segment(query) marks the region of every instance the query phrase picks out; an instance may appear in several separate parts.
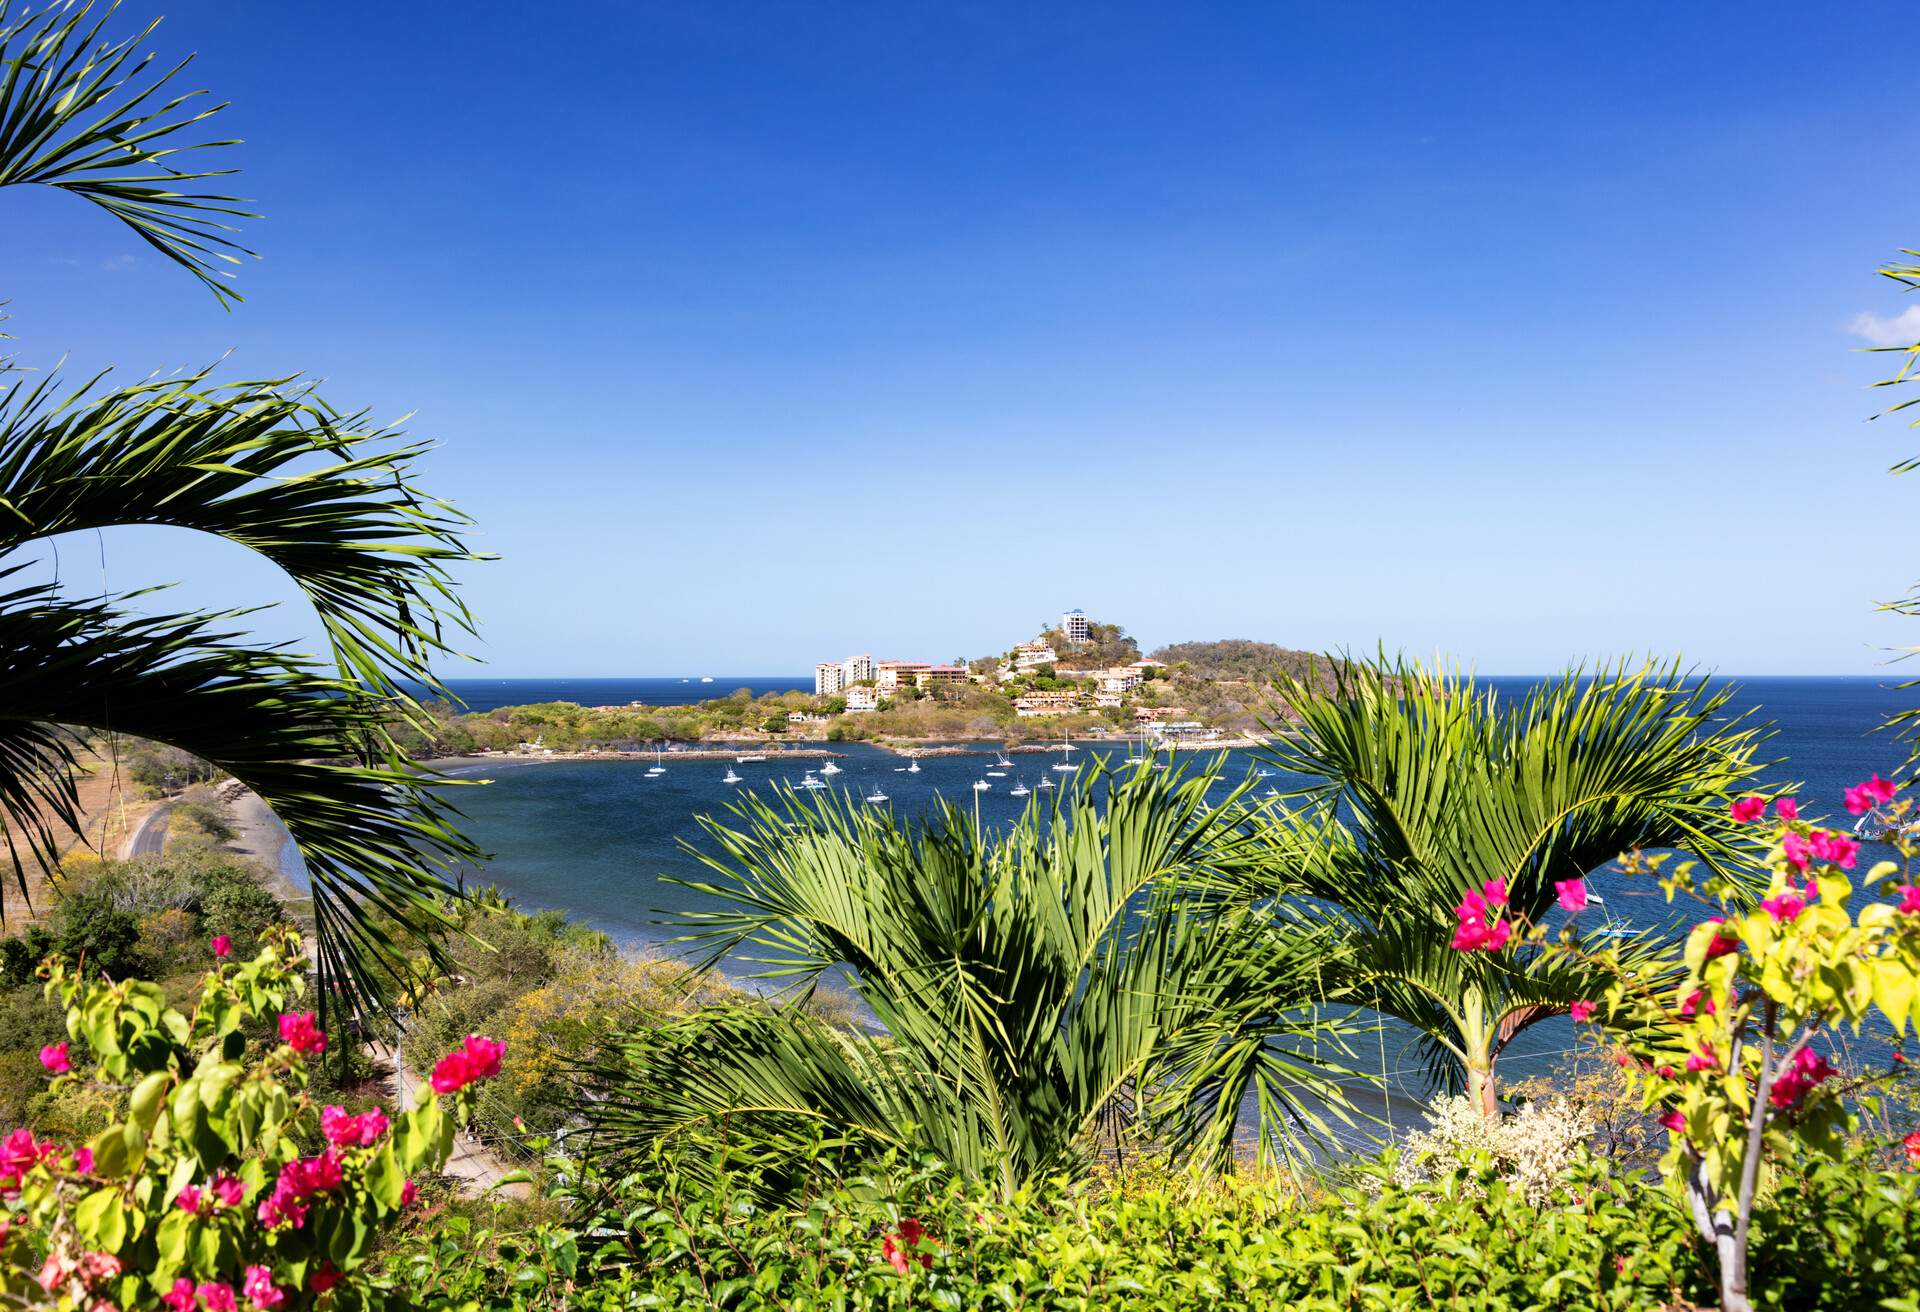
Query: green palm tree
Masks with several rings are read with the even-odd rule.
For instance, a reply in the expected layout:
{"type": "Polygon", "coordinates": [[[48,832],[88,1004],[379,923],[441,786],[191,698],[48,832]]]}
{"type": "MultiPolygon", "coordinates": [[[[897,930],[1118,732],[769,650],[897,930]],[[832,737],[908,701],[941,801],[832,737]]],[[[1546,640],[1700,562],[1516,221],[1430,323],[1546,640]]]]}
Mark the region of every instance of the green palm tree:
{"type": "Polygon", "coordinates": [[[1033,806],[1004,835],[986,835],[966,813],[945,804],[915,829],[847,798],[806,806],[787,793],[773,806],[752,797],[735,808],[736,825],[707,822],[718,853],[702,857],[723,879],[690,885],[733,906],[692,916],[702,968],[737,955],[804,994],[828,971],[843,972],[878,1023],[878,1035],[838,1032],[801,1006],[755,1005],[634,1030],[592,1074],[596,1148],[631,1162],[666,1148],[703,1149],[723,1139],[764,1169],[803,1159],[808,1144],[832,1143],[862,1156],[890,1149],[933,1153],[963,1175],[1010,1190],[1071,1164],[1115,1124],[1146,1118],[1170,1141],[1227,1157],[1244,1097],[1257,1090],[1266,1144],[1285,1146],[1328,1129],[1325,1115],[1346,1109],[1334,1077],[1335,1024],[1318,1013],[1320,971],[1338,968],[1338,933],[1306,915],[1259,923],[1250,943],[1245,918],[1220,914],[1192,887],[1249,840],[1241,806],[1206,807],[1207,777],[1093,772],[1049,807],[1033,806]]]}
{"type": "Polygon", "coordinates": [[[1341,909],[1353,935],[1343,996],[1404,1022],[1420,1034],[1429,1073],[1441,1087],[1464,1088],[1490,1116],[1497,1108],[1496,1064],[1502,1050],[1528,1026],[1598,992],[1598,983],[1578,964],[1542,964],[1531,951],[1461,952],[1451,946],[1463,895],[1496,879],[1505,883],[1511,910],[1538,924],[1556,904],[1556,883],[1583,877],[1630,850],[1683,848],[1715,873],[1735,876],[1748,867],[1752,851],[1726,813],[1727,797],[1753,777],[1760,731],[1724,714],[1732,690],[1711,691],[1676,668],[1573,672],[1508,700],[1468,679],[1401,663],[1336,663],[1330,685],[1286,676],[1275,689],[1299,723],[1281,727],[1266,754],[1275,766],[1309,780],[1266,820],[1261,853],[1235,874],[1258,897],[1306,897],[1341,909]]]}
{"type": "MultiPolygon", "coordinates": [[[[12,381],[0,392],[0,821],[21,898],[30,863],[57,870],[56,824],[79,828],[73,772],[86,739],[130,734],[183,749],[232,774],[270,804],[299,846],[312,878],[322,980],[356,1003],[375,998],[401,957],[372,914],[377,909],[410,934],[431,935],[444,919],[436,907],[446,865],[476,855],[452,825],[435,780],[412,768],[387,731],[390,722],[421,715],[416,690],[437,688],[429,666],[471,622],[451,589],[449,566],[478,558],[462,541],[467,519],[414,485],[414,466],[426,446],[328,406],[295,378],[215,385],[205,375],[116,387],[102,376],[66,390],[51,376],[36,382],[7,362],[12,381]],[[27,581],[31,550],[57,537],[131,524],[169,526],[226,539],[271,560],[302,592],[328,636],[329,655],[309,658],[262,646],[245,632],[244,611],[144,613],[126,596],[27,581]]],[[[185,64],[157,68],[140,48],[152,28],[124,41],[101,40],[112,10],[57,7],[36,16],[0,0],[0,186],[46,186],[93,203],[233,304],[221,267],[246,252],[231,239],[238,201],[198,189],[221,171],[184,168],[180,159],[229,144],[196,135],[210,114],[166,90],[185,64]]]]}

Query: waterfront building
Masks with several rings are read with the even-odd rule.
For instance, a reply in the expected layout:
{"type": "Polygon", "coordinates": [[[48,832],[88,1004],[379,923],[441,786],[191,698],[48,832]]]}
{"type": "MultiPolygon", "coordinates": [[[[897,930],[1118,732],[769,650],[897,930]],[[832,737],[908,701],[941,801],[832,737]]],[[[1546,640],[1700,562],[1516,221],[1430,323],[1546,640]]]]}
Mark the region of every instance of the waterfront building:
{"type": "Polygon", "coordinates": [[[859,683],[872,681],[875,677],[874,659],[870,653],[850,657],[842,663],[843,671],[843,686],[850,686],[859,683]]]}
{"type": "Polygon", "coordinates": [[[821,662],[816,665],[815,696],[832,696],[841,692],[846,686],[844,662],[821,662]]]}
{"type": "Polygon", "coordinates": [[[1090,621],[1082,611],[1077,608],[1064,614],[1062,618],[1061,629],[1066,640],[1070,643],[1084,643],[1090,641],[1090,621]]]}
{"type": "Polygon", "coordinates": [[[878,692],[888,694],[916,685],[918,674],[931,668],[929,663],[891,660],[875,662],[875,679],[878,692]]]}
{"type": "Polygon", "coordinates": [[[847,688],[845,692],[846,711],[850,713],[863,713],[877,710],[880,693],[875,687],[863,684],[847,688]]]}

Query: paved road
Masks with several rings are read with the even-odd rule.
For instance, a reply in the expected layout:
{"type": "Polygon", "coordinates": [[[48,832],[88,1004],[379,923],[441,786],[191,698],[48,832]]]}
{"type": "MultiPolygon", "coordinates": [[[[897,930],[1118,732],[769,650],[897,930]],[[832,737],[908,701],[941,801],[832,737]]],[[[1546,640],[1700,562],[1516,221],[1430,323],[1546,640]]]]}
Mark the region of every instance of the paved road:
{"type": "Polygon", "coordinates": [[[125,854],[128,858],[148,854],[158,855],[163,851],[168,832],[167,820],[172,808],[169,803],[157,807],[145,817],[130,837],[126,845],[125,854]]]}

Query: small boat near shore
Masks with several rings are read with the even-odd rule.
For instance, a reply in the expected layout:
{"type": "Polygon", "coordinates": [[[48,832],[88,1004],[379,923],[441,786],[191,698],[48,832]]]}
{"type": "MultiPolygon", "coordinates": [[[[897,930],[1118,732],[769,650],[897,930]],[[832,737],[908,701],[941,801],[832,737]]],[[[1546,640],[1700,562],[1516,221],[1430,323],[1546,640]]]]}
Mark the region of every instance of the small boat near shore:
{"type": "Polygon", "coordinates": [[[723,777],[723,783],[730,785],[737,784],[743,781],[744,777],[740,775],[730,767],[723,777]]]}
{"type": "Polygon", "coordinates": [[[735,757],[736,764],[755,763],[764,762],[768,759],[766,755],[762,754],[742,754],[735,757]]]}

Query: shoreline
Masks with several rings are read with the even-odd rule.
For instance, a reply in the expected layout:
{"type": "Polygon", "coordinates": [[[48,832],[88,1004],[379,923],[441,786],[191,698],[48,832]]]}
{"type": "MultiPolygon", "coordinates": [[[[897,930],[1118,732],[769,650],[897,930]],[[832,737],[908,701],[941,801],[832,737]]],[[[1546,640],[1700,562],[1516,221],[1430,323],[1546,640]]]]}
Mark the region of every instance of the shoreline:
{"type": "MultiPolygon", "coordinates": [[[[671,760],[737,761],[741,756],[758,755],[770,762],[786,759],[803,760],[846,759],[848,753],[827,746],[787,747],[769,751],[754,750],[760,743],[723,747],[690,747],[662,752],[545,749],[539,752],[498,751],[488,753],[415,758],[417,764],[435,772],[464,774],[492,765],[518,766],[554,762],[653,763],[671,760]]],[[[861,741],[849,745],[868,747],[910,760],[968,756],[1019,755],[1049,755],[1060,750],[1059,741],[985,745],[992,739],[861,741]]],[[[1161,742],[1151,747],[1151,753],[1198,753],[1214,751],[1254,750],[1270,745],[1269,738],[1241,735],[1210,740],[1161,742]]],[[[1075,750],[1137,749],[1136,740],[1120,737],[1068,739],[1075,750]]]]}

